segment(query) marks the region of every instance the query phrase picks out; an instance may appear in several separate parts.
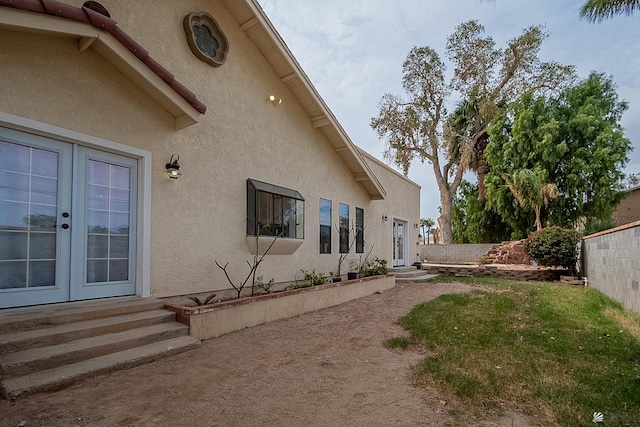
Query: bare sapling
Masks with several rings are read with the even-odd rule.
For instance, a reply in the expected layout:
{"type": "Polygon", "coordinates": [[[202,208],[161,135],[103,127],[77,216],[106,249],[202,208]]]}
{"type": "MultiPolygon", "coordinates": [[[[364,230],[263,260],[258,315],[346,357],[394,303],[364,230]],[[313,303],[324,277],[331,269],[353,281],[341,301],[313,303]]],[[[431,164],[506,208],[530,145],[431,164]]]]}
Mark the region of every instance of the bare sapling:
{"type": "Polygon", "coordinates": [[[255,238],[255,253],[252,262],[246,261],[250,269],[247,275],[243,281],[237,284],[232,280],[227,270],[229,262],[228,262],[223,266],[219,264],[217,260],[215,260],[215,264],[223,271],[229,283],[237,292],[237,298],[238,300],[241,296],[242,291],[251,280],[251,295],[253,296],[255,292],[256,282],[256,274],[259,266],[276,242],[280,235],[276,235],[270,243],[264,253],[260,254],[259,245],[260,232],[265,229],[270,227],[268,224],[258,228],[255,238]]]}

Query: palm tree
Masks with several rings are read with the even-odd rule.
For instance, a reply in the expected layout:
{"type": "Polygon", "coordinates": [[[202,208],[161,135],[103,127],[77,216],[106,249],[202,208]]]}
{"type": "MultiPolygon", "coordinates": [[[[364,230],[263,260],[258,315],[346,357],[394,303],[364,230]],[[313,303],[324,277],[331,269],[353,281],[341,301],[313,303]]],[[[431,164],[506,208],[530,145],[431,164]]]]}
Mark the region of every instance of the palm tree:
{"type": "MultiPolygon", "coordinates": [[[[640,9],[640,0],[587,0],[580,10],[580,17],[583,18],[592,23],[600,22],[618,15],[624,15],[631,16],[633,12],[640,9]]],[[[480,0],[483,1],[492,2],[495,0],[480,0]]]]}
{"type": "Polygon", "coordinates": [[[521,169],[513,173],[510,178],[506,173],[502,176],[514,197],[523,208],[530,207],[534,209],[536,218],[535,223],[537,232],[542,229],[541,216],[541,210],[543,206],[547,206],[550,200],[556,198],[559,194],[557,186],[552,183],[545,183],[544,173],[538,170],[534,171],[527,169],[521,169]]]}
{"type": "Polygon", "coordinates": [[[640,0],[587,0],[580,10],[580,17],[585,19],[588,21],[593,23],[602,21],[617,15],[624,15],[631,16],[635,10],[640,10],[640,0]]]}
{"type": "Polygon", "coordinates": [[[484,155],[484,152],[489,140],[487,129],[487,122],[481,112],[481,102],[475,97],[471,97],[473,99],[461,101],[453,113],[449,116],[447,124],[450,132],[450,152],[452,158],[459,158],[462,151],[463,144],[467,143],[472,144],[471,157],[469,164],[469,169],[473,170],[477,175],[478,181],[478,200],[484,200],[486,196],[486,188],[484,184],[484,179],[489,170],[489,166],[484,155]]]}
{"type": "Polygon", "coordinates": [[[426,244],[428,244],[429,240],[429,235],[431,231],[431,228],[435,225],[435,221],[431,218],[421,218],[420,223],[422,229],[423,243],[424,245],[425,243],[425,235],[426,237],[426,244]],[[426,234],[425,232],[425,228],[427,229],[426,234]]]}

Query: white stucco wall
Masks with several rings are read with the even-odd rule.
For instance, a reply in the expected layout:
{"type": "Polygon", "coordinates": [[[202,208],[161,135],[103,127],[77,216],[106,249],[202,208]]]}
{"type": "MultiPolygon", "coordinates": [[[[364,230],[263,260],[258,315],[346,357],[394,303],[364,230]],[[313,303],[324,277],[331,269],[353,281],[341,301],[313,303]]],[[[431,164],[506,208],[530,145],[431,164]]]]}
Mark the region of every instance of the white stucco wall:
{"type": "MultiPolygon", "coordinates": [[[[226,9],[216,1],[101,0],[121,28],[140,44],[209,108],[198,124],[176,131],[108,73],[109,65],[92,50],[79,55],[74,42],[31,35],[20,37],[0,37],[0,111],[152,152],[150,284],[152,296],[169,296],[230,288],[214,261],[228,262],[231,276],[238,278],[246,274],[249,255],[246,242],[246,178],[252,178],[296,190],[305,197],[305,239],[300,248],[291,255],[268,256],[258,273],[268,280],[273,277],[276,282],[292,281],[301,269],[330,272],[337,263],[338,233],[333,230],[332,255],[319,255],[319,198],[333,201],[333,222],[337,224],[339,203],[349,203],[351,220],[355,220],[355,206],[365,209],[366,241],[375,245],[374,255],[391,259],[391,217],[396,216],[408,220],[412,232],[414,223],[419,221],[419,187],[372,158],[367,161],[389,195],[385,201],[373,201],[319,130],[313,128],[310,119],[226,9]],[[230,50],[226,64],[214,69],[196,58],[188,48],[182,26],[182,18],[192,11],[205,11],[213,15],[229,40],[230,50]],[[167,179],[165,165],[173,153],[179,154],[184,177],[177,181],[167,179]],[[281,105],[270,103],[267,96],[275,92],[284,99],[281,105]],[[383,212],[389,215],[389,222],[381,222],[383,212]]],[[[410,262],[417,260],[415,252],[418,230],[411,234],[410,262]]],[[[67,0],[68,5],[81,6],[84,0],[67,0]]]]}

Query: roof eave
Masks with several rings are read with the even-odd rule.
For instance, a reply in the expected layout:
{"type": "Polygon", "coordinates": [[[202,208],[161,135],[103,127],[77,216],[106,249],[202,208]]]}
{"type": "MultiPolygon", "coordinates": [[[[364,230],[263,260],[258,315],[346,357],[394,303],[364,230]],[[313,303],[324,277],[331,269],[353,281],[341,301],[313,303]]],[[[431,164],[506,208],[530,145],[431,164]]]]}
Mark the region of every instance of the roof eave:
{"type": "Polygon", "coordinates": [[[362,185],[372,200],[386,199],[386,192],[381,184],[335,117],[317,91],[256,0],[221,0],[234,17],[247,36],[270,64],[282,82],[293,95],[306,112],[310,119],[312,127],[318,129],[324,135],[352,172],[354,179],[362,185]]]}

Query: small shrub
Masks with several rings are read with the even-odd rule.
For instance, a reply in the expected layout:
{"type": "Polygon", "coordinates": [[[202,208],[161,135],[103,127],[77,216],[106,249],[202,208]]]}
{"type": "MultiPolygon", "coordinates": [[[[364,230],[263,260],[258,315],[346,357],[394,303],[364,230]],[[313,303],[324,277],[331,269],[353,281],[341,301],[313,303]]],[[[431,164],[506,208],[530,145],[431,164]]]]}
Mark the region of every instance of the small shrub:
{"type": "Polygon", "coordinates": [[[540,265],[545,266],[554,266],[563,267],[568,269],[575,273],[578,255],[577,244],[579,240],[579,235],[574,229],[564,229],[556,226],[546,228],[532,233],[525,241],[525,250],[528,255],[540,265]]]}
{"type": "Polygon", "coordinates": [[[274,284],[274,278],[270,279],[267,283],[264,283],[263,278],[263,276],[257,276],[256,278],[255,287],[264,293],[270,293],[274,284]]]}
{"type": "Polygon", "coordinates": [[[205,300],[201,300],[196,296],[192,296],[187,298],[194,302],[197,306],[206,305],[214,298],[216,297],[216,294],[211,294],[204,299],[205,300]]]}
{"type": "Polygon", "coordinates": [[[484,265],[491,264],[492,262],[491,258],[488,255],[484,254],[479,258],[478,263],[480,265],[484,265]]]}
{"type": "Polygon", "coordinates": [[[328,277],[320,272],[316,273],[315,269],[311,270],[312,271],[301,270],[304,276],[304,280],[307,286],[315,286],[324,284],[328,281],[328,277]]]}
{"type": "Polygon", "coordinates": [[[363,277],[367,277],[370,276],[388,274],[387,260],[376,257],[373,261],[368,261],[361,266],[360,272],[363,277]]]}

